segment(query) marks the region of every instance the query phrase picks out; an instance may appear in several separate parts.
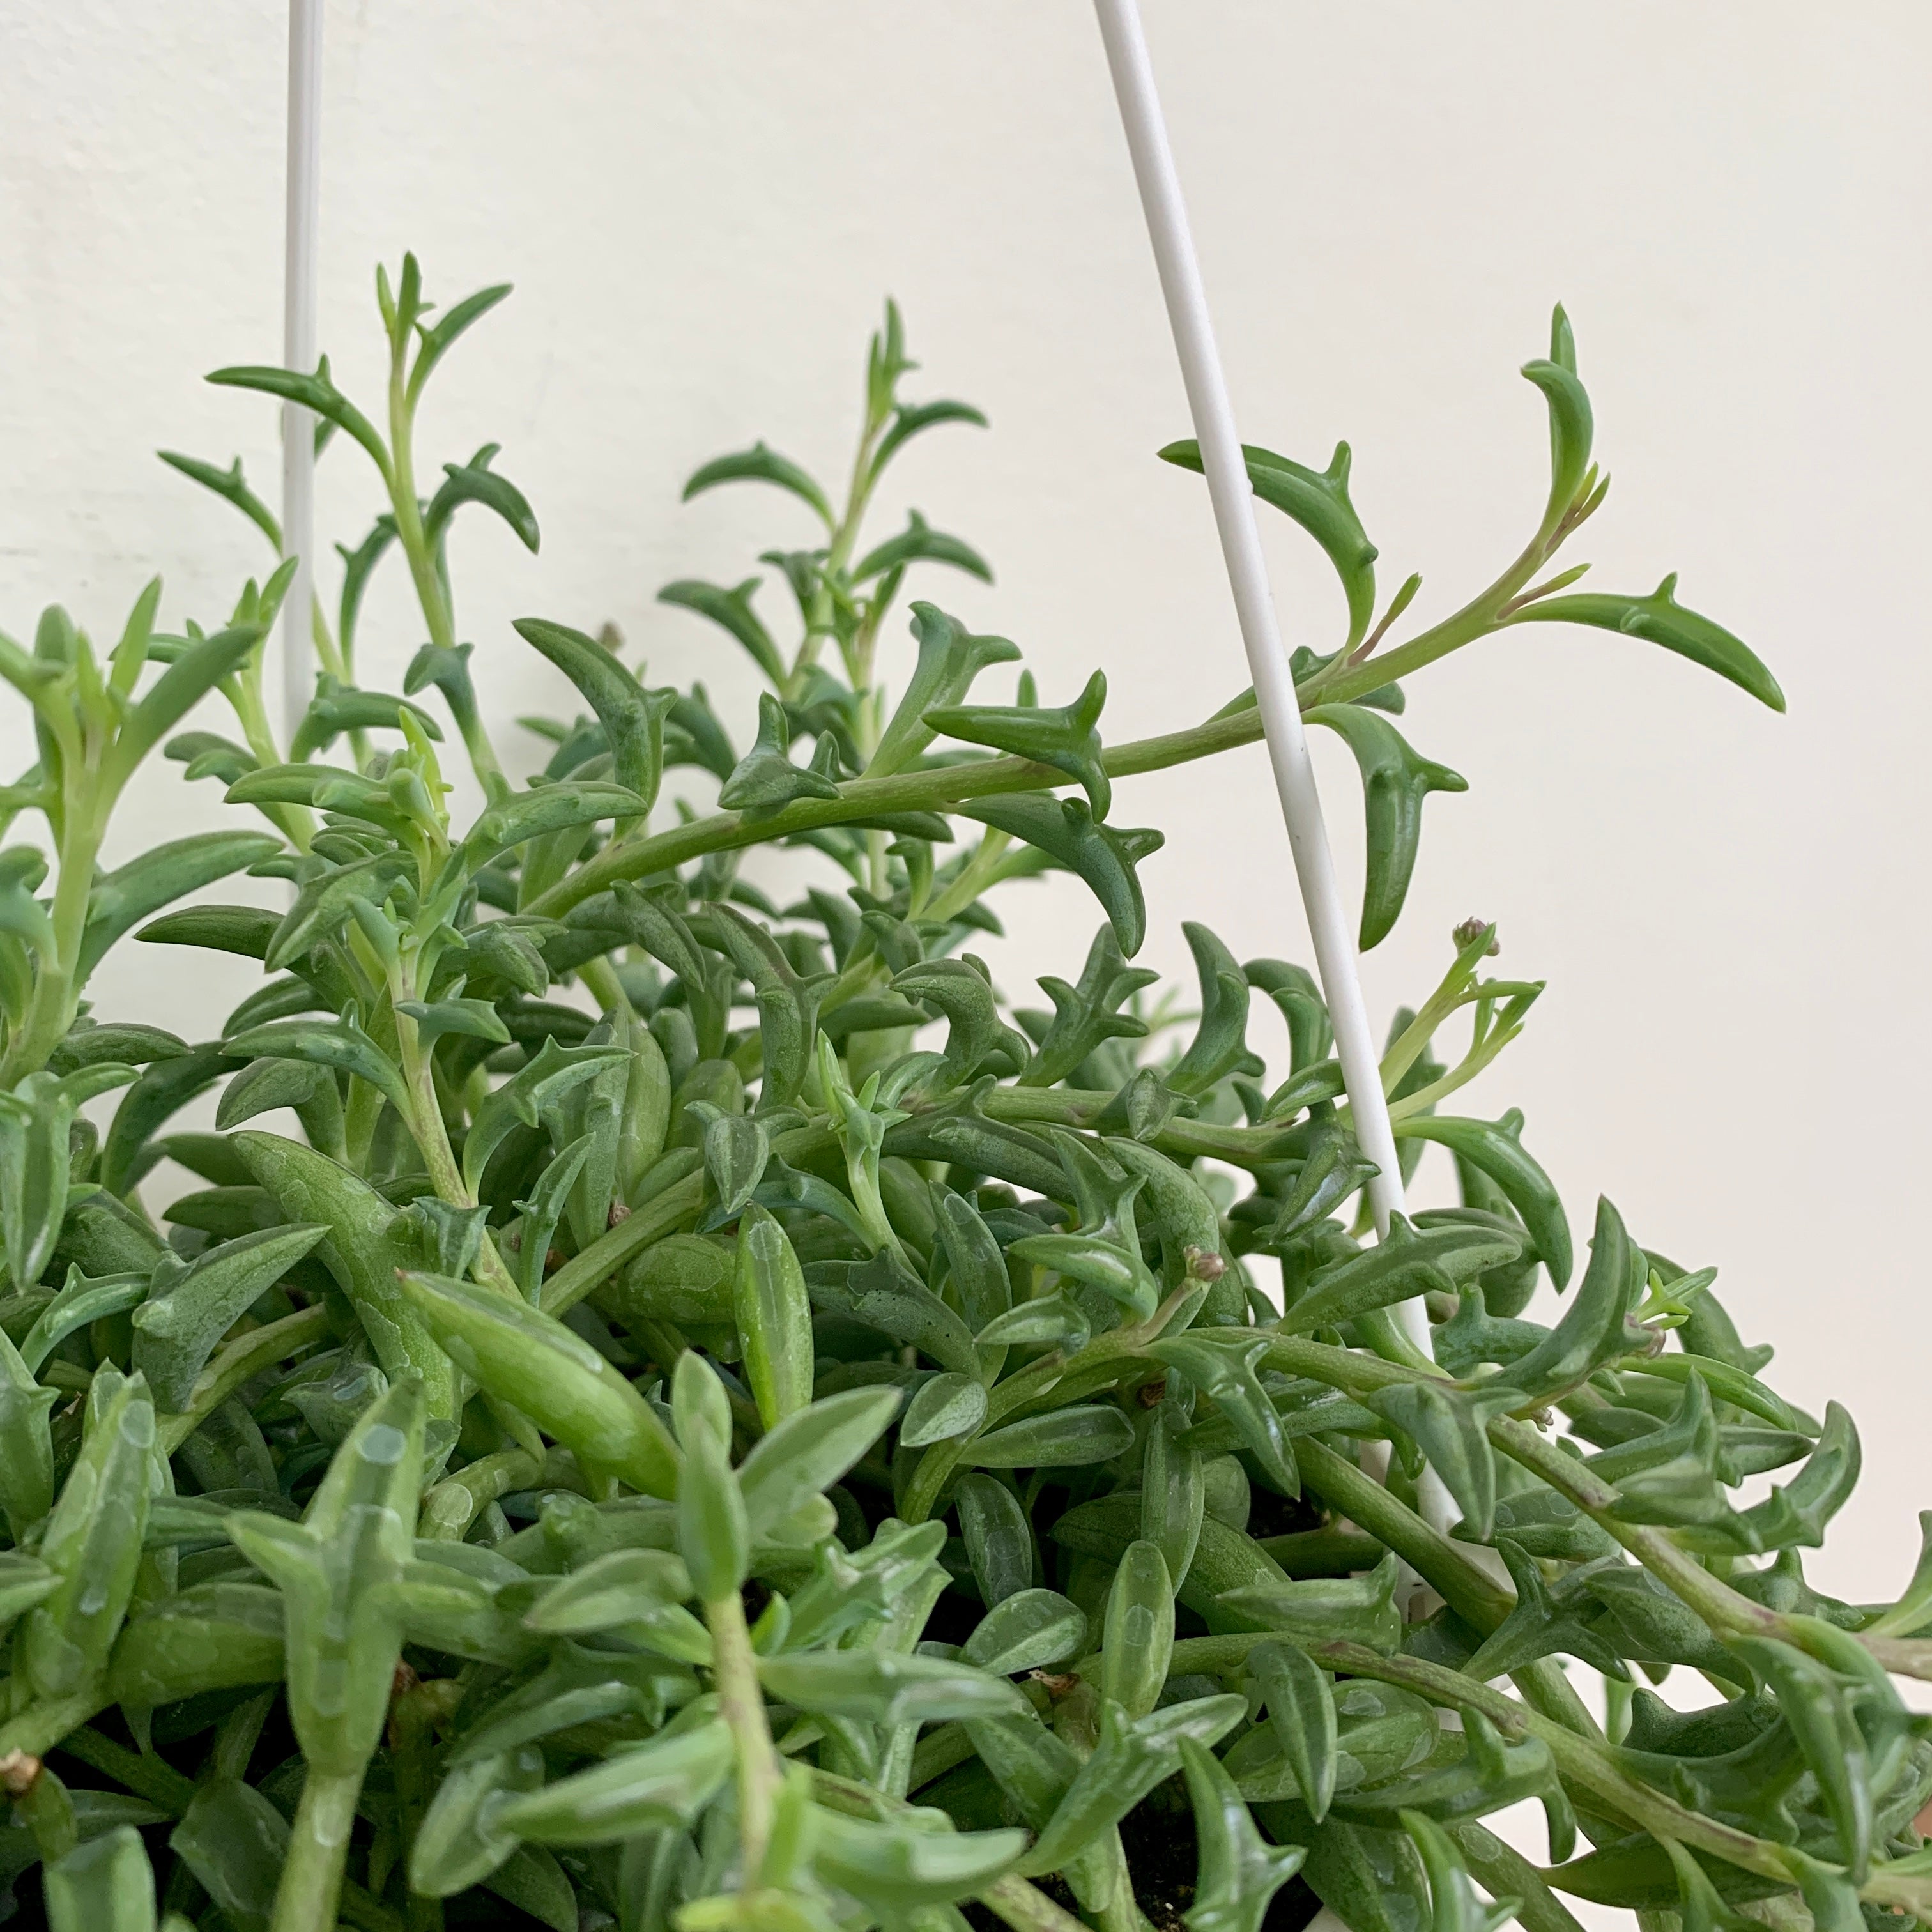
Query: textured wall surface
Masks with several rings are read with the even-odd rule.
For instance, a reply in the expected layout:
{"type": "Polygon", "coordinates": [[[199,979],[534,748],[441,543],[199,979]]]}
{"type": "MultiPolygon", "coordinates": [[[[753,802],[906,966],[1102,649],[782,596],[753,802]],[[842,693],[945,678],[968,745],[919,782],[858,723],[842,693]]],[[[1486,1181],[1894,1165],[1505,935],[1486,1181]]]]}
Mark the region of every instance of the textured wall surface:
{"type": "MultiPolygon", "coordinates": [[[[1533,526],[1545,482],[1542,404],[1514,369],[1544,348],[1552,301],[1569,305],[1615,488],[1576,551],[1606,587],[1642,589],[1682,568],[1682,596],[1746,635],[1784,682],[1788,718],[1634,641],[1535,626],[1418,679],[1406,729],[1472,788],[1434,801],[1410,911],[1366,969],[1379,1012],[1432,983],[1457,918],[1498,919],[1508,970],[1550,981],[1527,1036],[1472,1096],[1472,1112],[1519,1105],[1580,1226],[1606,1191],[1646,1243],[1720,1275],[1749,1339],[1777,1341],[1791,1393],[1853,1399],[1878,1468],[1814,1576],[1851,1596],[1895,1593],[1910,1565],[1928,1441],[1924,1252],[1910,1232],[1927,1144],[1923,718],[1932,684],[1921,604],[1927,386],[1926,14],[1892,0],[1828,10],[1774,0],[1444,6],[1148,0],[1149,25],[1245,433],[1318,464],[1343,436],[1388,586],[1420,568],[1425,620],[1487,580],[1533,526]]],[[[677,507],[680,481],[700,459],[760,434],[830,476],[843,471],[866,334],[887,291],[905,305],[922,392],[971,398],[994,428],[932,436],[904,464],[882,530],[910,502],[987,552],[997,586],[928,576],[922,591],[1024,644],[1051,703],[1105,662],[1116,739],[1204,716],[1245,681],[1202,487],[1152,460],[1186,416],[1092,20],[1076,0],[811,0],[515,6],[504,0],[337,0],[326,22],[322,340],[352,394],[377,380],[371,267],[413,246],[443,299],[501,278],[518,290],[440,377],[424,430],[428,471],[495,440],[544,524],[538,557],[479,518],[455,540],[459,610],[516,772],[537,762],[517,714],[564,705],[562,686],[507,628],[518,614],[620,625],[661,680],[701,676],[742,708],[751,679],[697,620],[652,602],[672,575],[741,576],[760,548],[809,536],[785,500],[746,490],[677,507]]],[[[272,410],[199,380],[222,362],[274,359],[279,341],[283,18],[272,0],[138,8],[80,0],[9,10],[0,98],[0,624],[17,636],[56,598],[99,636],[158,568],[168,620],[218,617],[262,556],[246,526],[154,460],[159,446],[277,470],[272,410]]],[[[1126,787],[1116,815],[1170,835],[1147,868],[1154,964],[1184,970],[1183,917],[1209,922],[1240,955],[1308,956],[1262,757],[1254,752],[1126,787]]],[[[206,1030],[247,988],[242,963],[127,950],[100,983],[103,1009],[206,1030]]],[[[1074,976],[1096,914],[1064,879],[1014,890],[996,964],[1012,991],[1042,971],[1074,976]]],[[[1268,532],[1290,635],[1326,648],[1340,604],[1317,556],[1280,524],[1268,532]]],[[[418,639],[398,572],[372,593],[368,678],[392,688],[418,639]]],[[[214,816],[165,768],[123,820],[121,854],[214,816]]],[[[352,542],[376,505],[373,477],[346,447],[322,466],[324,528],[352,542]]],[[[1342,862],[1354,877],[1361,835],[1354,773],[1332,740],[1317,748],[1342,862]]],[[[11,706],[0,725],[8,776],[31,754],[11,706]]]]}

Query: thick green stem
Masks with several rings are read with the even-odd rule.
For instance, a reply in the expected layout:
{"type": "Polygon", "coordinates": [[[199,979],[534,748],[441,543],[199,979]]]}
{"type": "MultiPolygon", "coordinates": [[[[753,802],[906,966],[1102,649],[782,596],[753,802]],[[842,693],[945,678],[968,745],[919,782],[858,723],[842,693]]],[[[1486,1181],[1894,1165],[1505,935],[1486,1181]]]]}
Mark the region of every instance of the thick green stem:
{"type": "Polygon", "coordinates": [[[721,1715],[732,1733],[736,1748],[742,1886],[748,1889],[758,1886],[783,1772],[770,1730],[749,1633],[740,1598],[735,1591],[704,1605],[706,1621],[713,1642],[713,1678],[721,1715]]]}
{"type": "Polygon", "coordinates": [[[1571,527],[1567,518],[1548,517],[1531,542],[1496,580],[1450,616],[1399,646],[1371,658],[1330,665],[1298,690],[1304,710],[1312,703],[1343,703],[1404,676],[1497,628],[1504,620],[1505,607],[1524,590],[1553,554],[1571,527]]]}
{"type": "MultiPolygon", "coordinates": [[[[393,358],[388,403],[391,458],[389,484],[397,531],[432,645],[453,650],[456,643],[453,612],[422,523],[412,470],[415,398],[405,381],[403,356],[399,350],[393,358]]],[[[508,796],[511,789],[494,746],[474,703],[459,706],[452,701],[451,709],[476,775],[493,804],[508,796]]]]}
{"type": "Polygon", "coordinates": [[[60,1741],[60,1748],[173,1816],[183,1816],[198,1789],[193,1781],[177,1772],[158,1754],[145,1756],[116,1743],[86,1724],[64,1733],[60,1741]]]}
{"type": "Polygon", "coordinates": [[[275,1902],[271,1932],[334,1932],[345,1866],[364,1773],[360,1768],[351,1773],[326,1773],[311,1767],[308,1772],[288,1844],[275,1902]]]}
{"type": "MultiPolygon", "coordinates": [[[[1564,1785],[1591,1793],[1595,1808],[1621,1816],[1660,1838],[1674,1840],[1766,1877],[1789,1884],[1794,1882],[1784,1848],[1692,1811],[1623,1771],[1602,1745],[1451,1670],[1411,1658],[1382,1658],[1362,1646],[1339,1642],[1312,1651],[1317,1660],[1346,1675],[1370,1678],[1401,1686],[1437,1703],[1485,1716],[1508,1736],[1535,1736],[1546,1743],[1564,1785]]],[[[1881,1867],[1859,1890],[1859,1898],[1873,1904],[1921,1909],[1932,1903],[1932,1886],[1923,1874],[1887,1874],[1881,1867]]]]}
{"type": "MultiPolygon", "coordinates": [[[[1086,1932],[1082,1922],[1061,1908],[1025,1880],[1009,1874],[983,1888],[976,1897],[1018,1932],[1086,1932]]],[[[903,1801],[891,1798],[870,1786],[820,1768],[813,1770],[814,1801],[827,1808],[850,1816],[868,1820],[892,1816],[914,1808],[903,1801]]]]}
{"type": "Polygon", "coordinates": [[[89,1720],[107,1702],[104,1684],[97,1682],[80,1691],[32,1703],[0,1726],[0,1759],[15,1751],[34,1757],[44,1757],[73,1730],[89,1720]]]}
{"type": "MultiPolygon", "coordinates": [[[[451,1145],[428,1054],[422,1050],[415,1022],[406,1015],[397,1015],[398,1049],[412,1102],[410,1127],[440,1199],[461,1209],[477,1206],[475,1195],[465,1182],[451,1145]]],[[[519,1300],[522,1294],[487,1230],[483,1233],[473,1270],[478,1281],[519,1300]]]]}
{"type": "Polygon", "coordinates": [[[1520,1025],[1497,1028],[1450,1071],[1424,1087],[1390,1102],[1388,1109],[1392,1126],[1399,1131],[1401,1123],[1430,1112],[1450,1094],[1472,1082],[1522,1030],[1520,1025]]]}
{"type": "Polygon", "coordinates": [[[358,1174],[366,1173],[376,1132],[386,1101],[380,1091],[365,1082],[351,1081],[344,1110],[344,1136],[346,1165],[358,1174]]]}
{"type": "Polygon", "coordinates": [[[543,1461],[518,1448],[480,1457],[433,1486],[424,1497],[416,1534],[423,1541],[462,1542],[476,1516],[489,1503],[534,1483],[542,1473],[543,1461]]]}
{"type": "MultiPolygon", "coordinates": [[[[807,629],[788,682],[787,697],[796,698],[806,673],[816,662],[823,638],[832,634],[833,602],[830,583],[848,564],[871,493],[872,455],[885,419],[872,420],[868,418],[856,454],[843,513],[830,531],[824,571],[807,615],[807,629]]],[[[863,663],[848,661],[846,666],[851,687],[862,697],[870,682],[869,653],[863,663]]]]}
{"type": "Polygon", "coordinates": [[[1588,1790],[1600,1804],[1644,1828],[1766,1876],[1788,1880],[1789,1874],[1774,1845],[1692,1812],[1624,1772],[1601,1747],[1460,1672],[1413,1658],[1382,1657],[1363,1646],[1339,1642],[1316,1647],[1310,1652],[1317,1660],[1348,1676],[1371,1678],[1406,1688],[1438,1704],[1484,1715],[1508,1736],[1537,1736],[1548,1745],[1564,1783],[1588,1790]]]}
{"type": "Polygon", "coordinates": [[[328,1332],[328,1310],[317,1304],[245,1333],[218,1351],[196,1380],[186,1411],[160,1416],[157,1425],[158,1442],[164,1452],[170,1456],[236,1391],[268,1367],[322,1340],[328,1332]]]}
{"type": "MultiPolygon", "coordinates": [[[[1742,1595],[1707,1570],[1660,1529],[1623,1522],[1614,1514],[1617,1492],[1528,1423],[1505,1416],[1491,1420],[1487,1428],[1492,1444],[1592,1516],[1648,1570],[1711,1624],[1719,1636],[1766,1636],[1791,1640],[1792,1634],[1784,1616],[1742,1595]]],[[[1353,1394],[1426,1378],[1418,1372],[1303,1338],[1271,1336],[1267,1363],[1270,1367],[1319,1380],[1353,1394]]],[[[1365,1527],[1381,1534],[1366,1517],[1357,1517],[1365,1527]]]]}
{"type": "Polygon", "coordinates": [[[80,992],[80,958],[95,868],[113,798],[90,796],[68,800],[63,817],[57,881],[50,913],[56,957],[40,961],[27,1017],[10,1045],[0,1072],[0,1088],[10,1088],[28,1074],[39,1071],[74,1022],[80,992]]]}
{"type": "MultiPolygon", "coordinates": [[[[560,1316],[580,1300],[642,1250],[676,1230],[704,1208],[709,1183],[701,1171],[663,1189],[549,1276],[543,1285],[541,1305],[548,1313],[560,1316]]],[[[818,1156],[835,1142],[829,1128],[818,1126],[792,1129],[773,1138],[772,1151],[777,1157],[796,1166],[818,1156]]]]}
{"type": "Polygon", "coordinates": [[[1016,1932],[1081,1932],[1082,1922],[1027,1881],[1010,1875],[996,1882],[979,1894],[979,1900],[1016,1932]]]}
{"type": "Polygon", "coordinates": [[[924,916],[934,921],[946,920],[968,908],[994,880],[994,874],[1010,842],[1010,835],[990,827],[982,835],[978,848],[953,879],[925,909],[924,916]]]}
{"type": "Polygon", "coordinates": [[[1296,1454],[1305,1483],[1334,1509],[1353,1521],[1409,1564],[1460,1615],[1486,1633],[1498,1627],[1514,1606],[1514,1597],[1498,1587],[1454,1544],[1346,1458],[1310,1436],[1296,1443],[1296,1454]]]}
{"type": "Polygon", "coordinates": [[[452,649],[455,644],[453,619],[422,525],[413,473],[413,406],[406,391],[401,355],[393,357],[388,410],[390,434],[392,508],[397,524],[398,541],[404,552],[433,644],[452,649]]]}
{"type": "Polygon", "coordinates": [[[580,977],[605,1015],[630,1015],[634,1010],[614,968],[606,956],[586,961],[578,970],[580,977]]]}
{"type": "MultiPolygon", "coordinates": [[[[845,783],[836,799],[802,800],[750,823],[739,812],[719,813],[598,854],[534,901],[526,910],[556,917],[616,883],[687,863],[709,853],[776,841],[788,834],[890,811],[935,810],[975,798],[1064,785],[1066,775],[1018,757],[1001,757],[845,783]]],[[[1161,770],[1256,742],[1263,736],[1258,712],[1251,706],[1184,730],[1112,748],[1103,759],[1108,773],[1117,777],[1161,770]]]]}
{"type": "MultiPolygon", "coordinates": [[[[311,641],[320,662],[327,672],[347,683],[353,681],[352,668],[346,652],[338,648],[318,589],[311,596],[310,627],[311,641]]],[[[351,734],[358,746],[358,763],[359,769],[361,732],[351,734]]]]}
{"type": "MultiPolygon", "coordinates": [[[[559,1316],[580,1300],[638,1252],[676,1230],[704,1208],[709,1182],[702,1170],[666,1188],[578,1254],[544,1281],[540,1304],[547,1312],[559,1316]]],[[[775,1151],[787,1159],[784,1136],[775,1142],[775,1151]]]]}
{"type": "Polygon", "coordinates": [[[1707,1570],[1660,1529],[1624,1522],[1613,1514],[1617,1492],[1528,1424],[1503,1417],[1488,1425],[1491,1442],[1588,1514],[1710,1625],[1720,1638],[1737,1636],[1766,1636],[1792,1641],[1792,1631],[1785,1616],[1741,1594],[1707,1570]]]}
{"type": "MultiPolygon", "coordinates": [[[[434,1708],[424,1687],[418,1685],[404,1692],[395,1700],[389,1731],[391,1768],[394,1782],[406,1869],[434,1791],[432,1719],[434,1708]]],[[[444,1918],[441,1899],[419,1893],[412,1886],[406,1894],[406,1932],[441,1932],[444,1918]]]]}
{"type": "MultiPolygon", "coordinates": [[[[229,700],[242,730],[244,740],[258,764],[266,768],[284,762],[284,753],[277,742],[261,688],[261,668],[266,641],[257,646],[240,672],[218,687],[229,700]]],[[[302,851],[308,851],[316,828],[314,814],[305,806],[272,802],[256,808],[302,851]]]]}

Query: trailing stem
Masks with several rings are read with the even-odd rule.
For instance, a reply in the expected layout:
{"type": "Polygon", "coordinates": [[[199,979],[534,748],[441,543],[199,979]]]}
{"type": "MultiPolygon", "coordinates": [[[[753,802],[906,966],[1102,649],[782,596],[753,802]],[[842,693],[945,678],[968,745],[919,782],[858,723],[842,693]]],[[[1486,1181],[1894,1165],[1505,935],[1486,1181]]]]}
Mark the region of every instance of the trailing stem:
{"type": "Polygon", "coordinates": [[[309,1767],[290,1837],[275,1900],[271,1932],[332,1932],[337,1926],[344,1873],[364,1772],[331,1773],[309,1767]]]}

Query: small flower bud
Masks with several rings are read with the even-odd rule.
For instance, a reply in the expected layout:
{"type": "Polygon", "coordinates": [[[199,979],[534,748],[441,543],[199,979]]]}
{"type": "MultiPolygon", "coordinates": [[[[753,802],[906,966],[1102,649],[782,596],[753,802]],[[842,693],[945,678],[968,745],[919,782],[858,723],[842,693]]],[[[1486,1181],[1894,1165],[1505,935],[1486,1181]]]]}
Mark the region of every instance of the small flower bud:
{"type": "Polygon", "coordinates": [[[613,1202],[608,1212],[608,1225],[614,1228],[628,1220],[633,1211],[628,1205],[620,1202],[613,1202]]]}
{"type": "Polygon", "coordinates": [[[1185,1251],[1186,1267],[1189,1277],[1196,1282],[1210,1286],[1220,1280],[1226,1272],[1226,1263],[1220,1255],[1191,1246],[1185,1251]]]}
{"type": "MultiPolygon", "coordinates": [[[[1468,945],[1478,938],[1490,922],[1478,917],[1470,917],[1453,928],[1452,938],[1459,951],[1468,945]]],[[[1500,941],[1493,937],[1485,951],[1485,956],[1496,957],[1500,952],[1500,941]]]]}
{"type": "Polygon", "coordinates": [[[38,1781],[43,1767],[40,1758],[16,1749],[0,1757],[0,1787],[10,1798],[18,1800],[28,1797],[38,1781]]]}

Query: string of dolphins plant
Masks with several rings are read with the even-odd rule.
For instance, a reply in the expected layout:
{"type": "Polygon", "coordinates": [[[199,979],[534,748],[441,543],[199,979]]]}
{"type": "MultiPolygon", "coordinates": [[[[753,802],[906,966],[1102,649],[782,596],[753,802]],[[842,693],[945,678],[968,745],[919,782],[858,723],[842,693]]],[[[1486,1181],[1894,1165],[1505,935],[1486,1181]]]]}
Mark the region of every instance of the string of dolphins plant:
{"type": "MultiPolygon", "coordinates": [[[[1570,1932],[1566,1895],[1623,1906],[1688,1930],[1932,1921],[1932,1856],[1913,1821],[1932,1792],[1932,1738],[1891,1680],[1932,1674],[1932,1562],[1894,1604],[1855,1606],[1816,1592],[1799,1553],[1819,1545],[1858,1473],[1858,1440],[1836,1406],[1821,1422],[1762,1378],[1769,1350],[1747,1346],[1712,1280],[1643,1248],[1600,1202],[1586,1266],[1521,1118],[1466,1116],[1448,1104],[1519,1035],[1537,982],[1487,976],[1496,928],[1460,928],[1439,984],[1394,1021],[1382,1070],[1406,1171],[1430,1144],[1456,1197],[1366,1245],[1359,1151],[1318,988],[1300,968],[1186,928],[1201,984],[1196,1008],[1154,1001],[1136,865],[1161,842],[1115,818],[1117,784],[1260,736],[1249,698],[1166,735],[1108,744],[1104,677],[1042,703],[1025,672],[1010,704],[980,684],[1020,653],[926,602],[893,616],[910,573],[988,576],[974,550],[917,515],[876,537],[868,512],[912,438],[978,413],[903,398],[908,361],[897,311],[872,340],[851,478],[842,500],[764,443],[705,465],[686,496],[756,482],[789,494],[816,528],[761,560],[796,607],[781,622],[761,578],[678,581],[664,602],[710,621],[748,652],[767,686],[748,738],[732,736],[703,688],[653,687],[612,638],[530,619],[514,627],[575,691],[578,716],[530,722],[549,756],[518,784],[486,724],[456,615],[447,534],[466,506],[494,511],[532,551],[529,504],[495,466],[496,445],[424,495],[415,451],[429,377],[497,287],[436,316],[412,259],[377,281],[391,375],[382,410],[314,374],[231,368],[214,382],[302,404],[374,470],[380,512],[315,613],[316,694],[290,743],[280,744],[260,699],[262,644],[292,576],[275,522],[237,464],[166,460],[235,504],[275,554],[224,626],[156,629],[157,585],[104,659],[64,611],[0,662],[32,710],[38,755],[0,798],[0,1885],[37,1868],[54,1932],[433,1932],[446,1922],[623,1932],[956,1932],[988,1911],[1017,1932],[1254,1932],[1325,1901],[1354,1932],[1570,1932]],[[1102,920],[1077,978],[1040,981],[1048,1005],[1010,1005],[972,950],[997,888],[1048,870],[1072,875],[1102,920]],[[106,1017],[88,1004],[89,977],[112,946],[188,946],[261,963],[218,1038],[106,1017]],[[128,778],[157,748],[225,795],[236,828],[178,839],[104,872],[106,832],[128,778]],[[427,640],[398,694],[356,681],[356,628],[370,574],[392,550],[406,568],[427,640]],[[824,862],[814,885],[781,908],[745,867],[755,848],[808,848],[824,862]],[[178,901],[243,872],[287,883],[285,910],[178,901]],[[1286,1017],[1289,1064],[1270,1074],[1246,1038],[1253,998],[1286,1017]],[[1547,1823],[1540,1863],[1482,1821],[1526,1797],[1547,1823]],[[484,797],[466,826],[452,823],[452,732],[484,797]],[[1432,1466],[1461,1511],[1446,1533],[1418,1511],[1432,1466]],[[1700,1675],[1708,1696],[1688,1712],[1639,1682],[1700,1675]],[[1390,1312],[1420,1297],[1432,1324],[1425,1353],[1390,1312]],[[203,1183],[157,1211],[142,1194],[171,1172],[203,1183]],[[239,736],[179,728],[219,697],[239,736]],[[1524,1313],[1538,1281],[1568,1303],[1552,1327],[1524,1313]],[[1600,1706],[1574,1690],[1565,1660],[1601,1673],[1600,1706]],[[218,1089],[212,1131],[182,1110],[218,1089]]],[[[1577,591],[1558,554],[1604,500],[1569,324],[1558,312],[1548,356],[1526,370],[1547,405],[1552,477],[1522,553],[1484,590],[1432,625],[1397,634],[1413,577],[1381,608],[1346,450],[1320,470],[1251,450],[1254,490],[1320,545],[1340,579],[1348,625],[1296,669],[1306,718],[1337,732],[1364,782],[1368,862],[1362,943],[1401,912],[1427,795],[1464,781],[1403,736],[1402,679],[1485,636],[1525,622],[1568,622],[1664,646],[1782,707],[1758,659],[1718,624],[1679,605],[1672,578],[1646,596],[1577,591]]]]}

